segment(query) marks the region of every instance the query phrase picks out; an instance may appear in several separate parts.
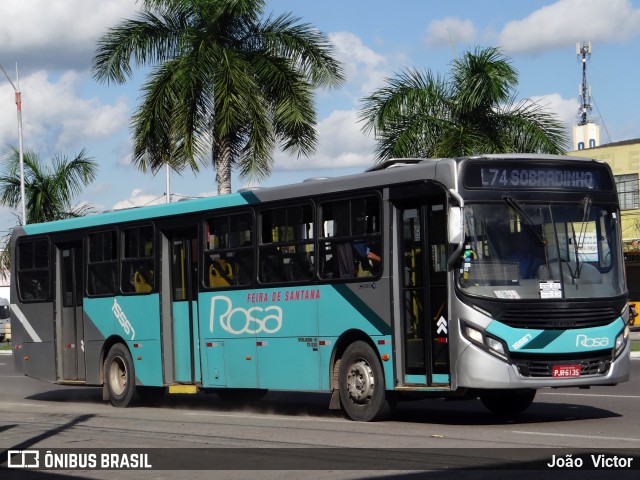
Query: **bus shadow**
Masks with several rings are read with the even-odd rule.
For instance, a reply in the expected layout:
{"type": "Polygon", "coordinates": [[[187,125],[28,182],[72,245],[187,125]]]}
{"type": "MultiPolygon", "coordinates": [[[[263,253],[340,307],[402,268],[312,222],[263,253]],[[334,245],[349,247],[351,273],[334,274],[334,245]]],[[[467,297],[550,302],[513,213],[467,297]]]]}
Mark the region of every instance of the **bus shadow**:
{"type": "MultiPolygon", "coordinates": [[[[447,401],[440,399],[411,401],[399,402],[390,415],[389,420],[397,422],[449,425],[468,425],[472,426],[518,424],[552,423],[620,417],[621,415],[610,410],[576,403],[559,403],[536,401],[522,414],[500,416],[487,411],[479,400],[447,401]]],[[[238,413],[327,418],[346,418],[340,410],[328,410],[330,395],[325,393],[269,392],[263,399],[251,401],[224,401],[215,394],[199,392],[193,395],[164,395],[154,400],[138,402],[133,408],[176,409],[226,413],[238,413]]],[[[57,389],[32,395],[26,398],[37,401],[71,402],[108,405],[102,398],[102,388],[74,388],[73,390],[57,389]]]]}
{"type": "Polygon", "coordinates": [[[519,414],[507,415],[498,415],[487,411],[479,400],[455,401],[438,400],[422,400],[413,405],[409,402],[400,403],[392,414],[391,419],[400,422],[423,423],[447,425],[462,425],[479,426],[521,424],[550,423],[621,417],[622,415],[612,411],[587,405],[567,403],[549,403],[542,401],[533,403],[526,411],[519,414]]]}
{"type": "Polygon", "coordinates": [[[102,399],[102,388],[97,388],[90,387],[86,388],[63,388],[41,392],[27,396],[25,399],[38,401],[61,402],[72,402],[88,404],[96,404],[105,403],[102,399]]]}

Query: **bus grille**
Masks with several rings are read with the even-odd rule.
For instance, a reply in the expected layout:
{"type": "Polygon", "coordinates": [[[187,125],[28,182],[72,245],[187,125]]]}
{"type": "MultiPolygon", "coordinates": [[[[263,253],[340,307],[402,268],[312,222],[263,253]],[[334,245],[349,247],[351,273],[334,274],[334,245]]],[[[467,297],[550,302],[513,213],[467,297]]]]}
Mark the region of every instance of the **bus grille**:
{"type": "Polygon", "coordinates": [[[606,355],[590,358],[583,358],[579,360],[572,360],[568,359],[562,360],[545,361],[544,359],[521,359],[512,361],[517,368],[520,374],[525,377],[552,377],[552,367],[555,365],[579,364],[581,368],[580,377],[595,375],[603,375],[608,372],[612,361],[612,355],[606,355]]]}
{"type": "Polygon", "coordinates": [[[563,309],[517,310],[508,310],[498,317],[497,320],[513,328],[550,329],[568,329],[587,328],[603,326],[607,325],[617,319],[620,315],[615,309],[607,307],[605,308],[581,308],[563,309]]]}

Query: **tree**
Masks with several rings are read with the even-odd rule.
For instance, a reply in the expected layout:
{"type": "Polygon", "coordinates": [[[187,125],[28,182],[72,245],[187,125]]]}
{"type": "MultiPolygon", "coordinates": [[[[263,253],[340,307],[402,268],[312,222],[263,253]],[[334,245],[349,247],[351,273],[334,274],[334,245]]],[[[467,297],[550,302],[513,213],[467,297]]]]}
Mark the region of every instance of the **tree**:
{"type": "Polygon", "coordinates": [[[259,179],[270,175],[276,145],[299,156],[313,153],[317,142],[315,129],[316,121],[313,91],[318,86],[337,87],[343,79],[340,65],[332,56],[332,48],[327,38],[315,28],[288,13],[272,18],[261,19],[266,2],[262,0],[142,0],[142,8],[136,19],[126,20],[108,30],[99,42],[93,64],[94,77],[99,81],[123,83],[132,76],[131,64],[153,66],[143,89],[142,102],[132,118],[134,145],[133,161],[141,170],[155,173],[166,164],[178,171],[186,167],[198,171],[198,160],[206,156],[209,148],[220,195],[231,192],[231,169],[238,166],[242,178],[259,179]]]}
{"type": "MultiPolygon", "coordinates": [[[[26,215],[28,224],[37,223],[81,216],[89,212],[90,208],[87,204],[72,205],[73,198],[85,187],[94,180],[97,172],[97,164],[87,156],[84,149],[72,159],[58,155],[54,156],[50,165],[45,165],[38,154],[31,150],[26,150],[23,156],[24,168],[25,202],[26,215]]],[[[14,147],[10,147],[6,153],[4,160],[6,173],[0,176],[0,204],[14,208],[20,205],[19,151],[14,147]]]]}
{"type": "Polygon", "coordinates": [[[541,153],[564,153],[567,140],[566,133],[561,122],[540,104],[530,100],[516,101],[514,89],[517,84],[517,74],[506,57],[496,48],[476,48],[475,52],[468,52],[461,58],[453,61],[449,78],[443,78],[428,71],[406,70],[393,78],[387,79],[387,84],[363,100],[359,115],[365,133],[373,133],[377,141],[376,151],[377,161],[393,158],[420,157],[450,157],[486,153],[536,152],[541,153]]]}

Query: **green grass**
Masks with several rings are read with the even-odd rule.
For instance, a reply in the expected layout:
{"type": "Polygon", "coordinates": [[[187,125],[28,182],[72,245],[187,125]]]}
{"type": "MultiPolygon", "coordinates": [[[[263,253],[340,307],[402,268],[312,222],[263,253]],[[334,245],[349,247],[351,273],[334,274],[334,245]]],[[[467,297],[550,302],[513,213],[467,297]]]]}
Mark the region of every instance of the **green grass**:
{"type": "Polygon", "coordinates": [[[2,342],[4,343],[0,343],[0,350],[11,350],[11,344],[2,342]]]}

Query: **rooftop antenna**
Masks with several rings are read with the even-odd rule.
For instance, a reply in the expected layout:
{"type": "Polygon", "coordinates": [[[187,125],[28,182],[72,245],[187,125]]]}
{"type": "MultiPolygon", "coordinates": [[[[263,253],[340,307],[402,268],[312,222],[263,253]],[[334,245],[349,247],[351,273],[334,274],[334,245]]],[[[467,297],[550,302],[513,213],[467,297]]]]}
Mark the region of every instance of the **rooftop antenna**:
{"type": "Polygon", "coordinates": [[[579,116],[578,125],[580,126],[588,124],[588,113],[592,110],[590,88],[587,83],[586,74],[586,68],[587,60],[591,57],[592,49],[591,42],[584,41],[581,43],[576,43],[576,54],[581,58],[582,64],[582,83],[579,87],[579,92],[581,103],[578,114],[579,116]]]}

